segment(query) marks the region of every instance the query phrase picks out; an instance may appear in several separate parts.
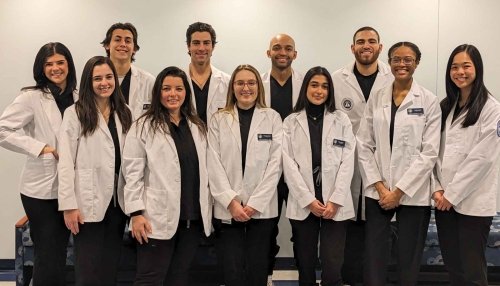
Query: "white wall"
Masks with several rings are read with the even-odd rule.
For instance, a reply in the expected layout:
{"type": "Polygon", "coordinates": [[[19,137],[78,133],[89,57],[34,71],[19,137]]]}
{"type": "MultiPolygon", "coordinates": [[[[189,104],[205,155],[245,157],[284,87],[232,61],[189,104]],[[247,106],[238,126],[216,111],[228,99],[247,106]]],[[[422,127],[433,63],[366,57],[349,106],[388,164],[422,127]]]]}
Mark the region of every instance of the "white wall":
{"type": "MultiPolygon", "coordinates": [[[[386,52],[393,43],[404,40],[416,43],[422,51],[422,60],[415,75],[419,83],[443,97],[444,75],[445,65],[449,54],[456,45],[467,42],[475,44],[482,53],[485,64],[485,78],[487,86],[493,94],[500,95],[500,87],[497,81],[500,59],[496,54],[498,39],[498,26],[497,13],[500,9],[500,2],[493,0],[422,0],[416,1],[404,0],[354,1],[332,0],[275,0],[271,1],[261,0],[248,1],[242,0],[152,0],[148,1],[112,0],[107,1],[23,0],[1,0],[0,5],[0,66],[3,70],[0,74],[0,112],[8,105],[18,93],[21,87],[33,84],[32,66],[36,52],[44,44],[51,41],[60,41],[71,49],[79,75],[86,60],[92,56],[105,54],[99,43],[103,38],[108,27],[115,22],[132,22],[138,29],[141,49],[137,54],[137,65],[155,74],[169,65],[186,66],[189,60],[185,40],[185,30],[191,22],[200,21],[211,23],[218,34],[218,42],[212,59],[215,65],[229,73],[239,64],[250,63],[263,72],[271,66],[265,54],[270,38],[277,33],[284,32],[295,37],[298,53],[294,67],[305,72],[309,68],[316,65],[324,66],[333,71],[353,60],[350,50],[353,31],[362,26],[369,25],[378,29],[385,49],[380,59],[387,60],[386,52]]],[[[12,259],[14,255],[14,223],[24,214],[17,189],[19,175],[24,161],[22,156],[0,148],[0,176],[2,197],[0,204],[0,259],[12,259]]],[[[283,220],[280,241],[286,244],[280,255],[291,256],[288,221],[283,220]]]]}

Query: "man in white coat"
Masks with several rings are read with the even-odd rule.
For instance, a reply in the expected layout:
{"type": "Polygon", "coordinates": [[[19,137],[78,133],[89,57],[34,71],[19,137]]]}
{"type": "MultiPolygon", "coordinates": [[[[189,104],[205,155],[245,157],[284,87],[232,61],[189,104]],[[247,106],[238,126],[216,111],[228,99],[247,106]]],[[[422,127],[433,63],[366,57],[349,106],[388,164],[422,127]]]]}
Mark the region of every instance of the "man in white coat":
{"type": "MultiPolygon", "coordinates": [[[[333,75],[333,83],[335,91],[335,100],[336,108],[345,112],[350,118],[354,134],[358,132],[359,126],[368,98],[378,90],[384,87],[392,82],[393,76],[388,65],[378,60],[378,57],[383,47],[378,33],[373,27],[362,27],[355,32],[351,46],[351,51],[355,57],[355,61],[336,71],[333,75]]],[[[362,276],[362,265],[364,249],[364,209],[361,179],[356,150],[355,167],[354,173],[351,185],[351,193],[353,197],[354,206],[356,214],[355,220],[350,222],[347,229],[344,264],[342,271],[342,276],[346,283],[353,284],[361,282],[362,276]]]]}
{"type": "Polygon", "coordinates": [[[229,80],[230,76],[211,65],[211,57],[216,43],[216,33],[212,26],[206,23],[197,22],[190,25],[186,32],[186,41],[188,50],[191,60],[187,72],[189,80],[194,96],[192,97],[194,105],[200,118],[208,125],[211,117],[216,111],[225,107],[229,80]]]}
{"type": "MultiPolygon", "coordinates": [[[[210,24],[200,22],[196,22],[188,26],[186,33],[186,41],[189,55],[191,59],[190,63],[186,71],[193,96],[192,95],[193,104],[200,118],[208,125],[213,114],[219,110],[225,107],[230,76],[211,65],[211,57],[215,47],[216,42],[216,32],[210,24]]],[[[216,249],[217,261],[217,279],[222,286],[224,279],[222,265],[222,249],[216,249]]],[[[215,236],[219,235],[220,225],[214,223],[215,236]]]]}
{"type": "MultiPolygon", "coordinates": [[[[267,52],[267,56],[271,59],[271,70],[261,75],[265,92],[265,98],[266,106],[270,107],[277,111],[280,115],[282,120],[292,113],[295,104],[299,94],[303,79],[303,75],[292,69],[292,62],[297,58],[297,52],[295,48],[295,42],[293,38],[286,34],[278,34],[271,39],[267,52]]],[[[272,285],[272,275],[275,262],[275,258],[280,248],[277,243],[277,237],[279,232],[278,225],[283,204],[287,199],[289,190],[282,175],[278,184],[278,216],[275,220],[276,223],[271,240],[269,259],[270,263],[268,270],[268,285],[272,285]]]]}
{"type": "Polygon", "coordinates": [[[114,23],[108,30],[104,39],[101,43],[105,49],[108,56],[113,63],[117,72],[122,93],[132,113],[133,119],[137,119],[141,115],[149,108],[151,100],[153,86],[155,79],[151,74],[131,64],[135,61],[135,54],[141,48],[138,44],[138,34],[136,28],[130,23],[114,23]]]}

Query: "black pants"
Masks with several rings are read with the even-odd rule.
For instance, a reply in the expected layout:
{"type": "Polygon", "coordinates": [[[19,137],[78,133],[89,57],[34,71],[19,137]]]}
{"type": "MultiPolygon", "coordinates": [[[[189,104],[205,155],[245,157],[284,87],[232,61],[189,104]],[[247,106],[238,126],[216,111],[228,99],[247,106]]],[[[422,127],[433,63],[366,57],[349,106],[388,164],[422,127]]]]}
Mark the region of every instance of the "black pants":
{"type": "Polygon", "coordinates": [[[216,243],[223,247],[223,261],[225,284],[227,286],[264,286],[267,282],[267,273],[269,253],[269,242],[274,224],[273,219],[252,219],[243,223],[232,220],[232,224],[221,224],[220,236],[216,243]]]}
{"type": "Polygon", "coordinates": [[[279,252],[280,248],[277,242],[277,237],[279,233],[279,229],[278,225],[280,220],[283,204],[287,201],[289,191],[287,186],[284,181],[284,177],[283,173],[277,185],[278,203],[278,216],[273,219],[275,224],[273,228],[270,242],[269,261],[268,271],[268,275],[272,275],[276,260],[276,256],[279,252]]]}
{"type": "Polygon", "coordinates": [[[125,227],[127,216],[124,214],[119,206],[114,207],[112,201],[105,214],[104,219],[100,222],[89,222],[79,225],[80,232],[74,236],[75,256],[75,286],[99,286],[116,285],[116,278],[119,265],[125,227]]]}
{"type": "Polygon", "coordinates": [[[26,215],[28,216],[30,228],[30,235],[34,245],[33,286],[50,286],[65,285],[65,281],[66,275],[65,271],[67,247],[70,231],[66,228],[62,212],[58,212],[58,204],[57,199],[44,200],[34,198],[21,194],[21,199],[26,215]]]}
{"type": "Polygon", "coordinates": [[[324,220],[315,216],[311,213],[304,221],[294,220],[290,219],[294,240],[294,249],[296,252],[295,256],[297,261],[299,276],[299,285],[302,286],[316,285],[316,277],[315,268],[317,260],[318,246],[318,237],[320,246],[319,255],[322,270],[321,277],[321,285],[326,286],[342,285],[341,270],[343,262],[347,221],[324,220]]]}
{"type": "Polygon", "coordinates": [[[153,286],[167,285],[178,286],[188,286],[192,284],[189,281],[189,269],[194,258],[203,234],[203,228],[202,221],[199,220],[195,221],[190,221],[189,224],[185,221],[180,221],[175,234],[171,239],[164,240],[148,238],[148,243],[141,244],[137,243],[137,271],[134,286],[144,286],[148,285],[153,286]]]}
{"type": "Polygon", "coordinates": [[[344,253],[344,263],[342,267],[342,276],[345,283],[352,285],[363,282],[363,275],[359,275],[363,272],[363,265],[362,261],[364,261],[365,235],[365,222],[362,218],[362,203],[364,199],[360,191],[357,219],[356,221],[349,220],[347,223],[346,237],[346,241],[344,253]]]}
{"type": "Polygon", "coordinates": [[[485,255],[486,246],[491,224],[492,224],[492,217],[481,217],[464,215],[456,212],[453,208],[449,211],[442,211],[436,210],[435,213],[439,242],[445,266],[450,276],[451,286],[488,285],[487,276],[487,265],[485,255]]]}
{"type": "Polygon", "coordinates": [[[378,286],[386,285],[387,271],[387,267],[390,257],[390,249],[391,219],[396,213],[397,227],[397,240],[396,245],[399,285],[407,286],[410,285],[416,285],[420,266],[421,259],[427,233],[431,210],[430,206],[406,206],[402,205],[394,209],[386,211],[381,208],[377,200],[365,197],[366,211],[365,242],[365,252],[366,256],[364,268],[364,284],[378,286]]]}

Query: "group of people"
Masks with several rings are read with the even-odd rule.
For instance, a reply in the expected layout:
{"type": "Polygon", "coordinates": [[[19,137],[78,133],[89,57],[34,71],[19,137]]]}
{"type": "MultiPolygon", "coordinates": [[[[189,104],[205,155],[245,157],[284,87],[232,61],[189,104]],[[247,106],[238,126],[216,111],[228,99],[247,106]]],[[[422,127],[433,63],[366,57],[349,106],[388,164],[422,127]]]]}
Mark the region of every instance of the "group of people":
{"type": "Polygon", "coordinates": [[[315,285],[318,252],[323,286],[362,282],[366,285],[385,285],[389,260],[391,221],[395,218],[398,234],[396,245],[399,284],[415,286],[433,204],[442,254],[452,285],[487,285],[485,250],[489,229],[496,211],[500,133],[500,105],[483,84],[483,65],[480,53],[473,45],[459,45],[450,55],[446,71],[446,97],[441,101],[412,77],[422,58],[419,48],[411,42],[398,42],[388,49],[388,65],[377,59],[382,50],[379,33],[373,27],[363,27],[355,31],[351,48],[355,61],[331,74],[323,67],[313,67],[304,75],[291,68],[297,54],[293,38],[283,33],[272,38],[267,53],[272,65],[270,71],[261,75],[252,65],[239,65],[230,76],[211,65],[211,57],[217,41],[215,31],[209,24],[197,22],[189,26],[185,35],[191,62],[185,70],[170,65],[155,77],[131,64],[139,48],[137,31],[131,23],[116,23],[109,28],[102,43],[108,56],[91,57],[83,68],[79,89],[71,52],[61,43],[48,43],[38,51],[33,70],[36,85],[24,88],[0,117],[0,146],[28,156],[21,178],[20,191],[35,249],[33,285],[65,285],[64,267],[69,234],[74,236],[76,285],[115,285],[123,236],[128,219],[130,233],[137,243],[137,269],[134,285],[190,285],[189,269],[201,238],[214,232],[223,285],[267,286],[279,248],[276,242],[279,219],[284,202],[292,230],[293,249],[301,285],[315,285]]]}

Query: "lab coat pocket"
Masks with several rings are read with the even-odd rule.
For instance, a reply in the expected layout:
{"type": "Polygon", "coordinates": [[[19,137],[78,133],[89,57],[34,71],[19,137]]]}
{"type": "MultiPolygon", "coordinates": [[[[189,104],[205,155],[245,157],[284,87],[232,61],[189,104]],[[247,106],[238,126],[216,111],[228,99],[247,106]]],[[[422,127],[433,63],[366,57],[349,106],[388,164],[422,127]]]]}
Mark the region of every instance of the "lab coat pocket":
{"type": "Polygon", "coordinates": [[[81,204],[77,207],[85,214],[89,214],[92,213],[94,198],[93,174],[93,169],[78,169],[74,172],[76,172],[76,184],[77,182],[76,190],[76,194],[80,199],[81,204]]]}
{"type": "Polygon", "coordinates": [[[23,181],[27,183],[28,182],[32,182],[34,186],[29,186],[34,188],[47,190],[49,193],[51,189],[52,191],[53,184],[57,174],[57,162],[53,155],[51,153],[47,154],[43,154],[36,158],[28,158],[28,160],[23,171],[23,181]]]}
{"type": "Polygon", "coordinates": [[[152,225],[156,226],[162,229],[166,229],[167,225],[167,221],[168,215],[167,207],[168,199],[167,192],[158,189],[154,189],[147,186],[145,190],[146,193],[145,206],[147,214],[150,220],[152,225]]]}
{"type": "Polygon", "coordinates": [[[266,161],[266,163],[269,159],[272,140],[257,140],[256,145],[255,152],[257,153],[253,154],[247,154],[250,155],[255,155],[258,161],[266,161]]]}
{"type": "Polygon", "coordinates": [[[480,134],[480,127],[478,126],[470,126],[466,128],[463,128],[459,134],[461,135],[461,138],[455,142],[455,147],[454,149],[460,154],[469,154],[478,142],[480,134]]]}

